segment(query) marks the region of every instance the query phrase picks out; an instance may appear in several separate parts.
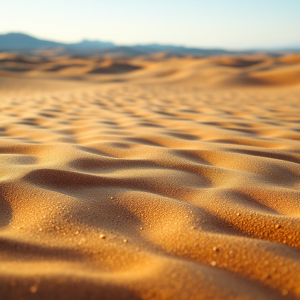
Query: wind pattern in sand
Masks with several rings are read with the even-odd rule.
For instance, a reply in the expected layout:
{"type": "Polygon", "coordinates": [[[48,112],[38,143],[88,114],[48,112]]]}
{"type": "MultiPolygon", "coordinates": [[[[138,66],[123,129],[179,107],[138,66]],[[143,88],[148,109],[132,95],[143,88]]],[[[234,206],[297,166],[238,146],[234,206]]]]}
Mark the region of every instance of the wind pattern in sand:
{"type": "MultiPolygon", "coordinates": [[[[2,299],[259,299],[299,299],[300,295],[300,122],[300,90],[295,86],[278,86],[221,88],[205,88],[184,82],[185,69],[174,82],[167,78],[178,75],[168,69],[164,74],[161,70],[146,84],[123,79],[102,83],[80,79],[35,79],[31,76],[1,78],[0,160],[1,164],[0,233],[0,294],[2,299]]],[[[235,67],[227,62],[222,68],[237,77],[235,67]]],[[[246,77],[238,64],[239,85],[246,77]]],[[[144,71],[134,70],[143,77],[144,72],[153,74],[155,68],[144,71]]],[[[251,72],[252,65],[241,66],[251,72]]]]}

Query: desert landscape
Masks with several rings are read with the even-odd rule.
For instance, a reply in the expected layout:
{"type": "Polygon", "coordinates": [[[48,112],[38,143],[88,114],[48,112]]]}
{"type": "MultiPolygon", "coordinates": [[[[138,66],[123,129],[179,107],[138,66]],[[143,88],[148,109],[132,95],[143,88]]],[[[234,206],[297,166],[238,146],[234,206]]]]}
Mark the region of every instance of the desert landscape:
{"type": "Polygon", "coordinates": [[[201,57],[187,56],[181,57],[164,52],[127,58],[109,55],[81,57],[74,55],[52,56],[28,56],[3,51],[0,55],[0,103],[1,107],[0,132],[1,187],[0,210],[0,299],[242,299],[300,299],[300,54],[272,56],[263,53],[201,57]]]}

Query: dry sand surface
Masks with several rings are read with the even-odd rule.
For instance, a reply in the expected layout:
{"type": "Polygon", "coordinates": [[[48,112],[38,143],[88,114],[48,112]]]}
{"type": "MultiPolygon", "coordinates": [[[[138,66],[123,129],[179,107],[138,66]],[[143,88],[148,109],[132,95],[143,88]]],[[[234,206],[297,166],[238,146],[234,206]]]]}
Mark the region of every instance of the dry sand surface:
{"type": "Polygon", "coordinates": [[[0,55],[0,135],[1,184],[0,195],[0,299],[262,299],[300,299],[300,55],[273,58],[259,55],[251,57],[173,58],[165,54],[126,60],[112,60],[108,58],[28,58],[7,53],[0,55]]]}

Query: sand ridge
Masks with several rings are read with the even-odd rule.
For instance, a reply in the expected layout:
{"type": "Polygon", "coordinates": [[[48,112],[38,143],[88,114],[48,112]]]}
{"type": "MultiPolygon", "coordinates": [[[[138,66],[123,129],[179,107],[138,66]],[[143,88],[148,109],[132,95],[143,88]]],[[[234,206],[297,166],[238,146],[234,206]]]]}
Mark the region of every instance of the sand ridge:
{"type": "MultiPolygon", "coordinates": [[[[10,77],[0,77],[1,118],[0,123],[0,175],[0,261],[0,294],[3,299],[270,299],[300,299],[300,219],[300,168],[299,81],[293,70],[285,71],[290,66],[296,69],[299,61],[295,58],[256,58],[165,59],[142,58],[134,61],[102,63],[102,68],[122,66],[122,72],[73,78],[63,75],[58,69],[51,75],[42,73],[26,74],[11,72],[10,77]],[[280,65],[273,69],[295,75],[294,81],[282,79],[279,84],[277,75],[257,75],[257,64],[280,65]],[[250,74],[255,77],[265,76],[257,86],[250,80],[242,81],[250,74]],[[138,65],[138,60],[143,67],[124,70],[124,64],[132,66],[138,65]],[[196,81],[212,73],[204,84],[196,81]]],[[[39,58],[23,58],[20,63],[34,64],[39,58]]],[[[72,58],[52,58],[52,61],[67,61],[72,58]]]]}
{"type": "Polygon", "coordinates": [[[114,59],[108,55],[100,57],[79,57],[70,55],[58,57],[30,57],[9,53],[0,53],[0,76],[11,77],[45,77],[65,79],[74,79],[101,83],[116,82],[133,82],[147,84],[160,83],[173,83],[196,86],[209,87],[232,87],[251,86],[255,87],[264,86],[299,86],[300,64],[299,54],[292,54],[276,57],[272,57],[262,54],[234,56],[202,57],[179,57],[173,56],[168,53],[160,53],[128,59],[114,59]]]}

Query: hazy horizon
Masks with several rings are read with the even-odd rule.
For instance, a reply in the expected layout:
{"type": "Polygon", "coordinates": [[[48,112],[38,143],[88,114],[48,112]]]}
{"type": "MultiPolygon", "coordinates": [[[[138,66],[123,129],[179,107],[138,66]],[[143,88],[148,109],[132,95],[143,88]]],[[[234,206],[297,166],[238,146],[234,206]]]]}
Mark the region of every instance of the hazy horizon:
{"type": "Polygon", "coordinates": [[[283,1],[273,0],[257,1],[217,0],[209,2],[199,0],[175,1],[166,0],[162,1],[155,0],[151,1],[122,0],[100,1],[91,0],[81,1],[57,0],[40,2],[36,0],[13,0],[6,3],[1,16],[2,20],[1,33],[20,32],[42,39],[66,43],[78,42],[84,39],[93,40],[110,41],[120,45],[146,44],[153,43],[180,45],[190,47],[237,49],[254,48],[270,48],[300,43],[299,31],[300,21],[298,14],[300,10],[300,1],[290,0],[283,1]]]}
{"type": "Polygon", "coordinates": [[[123,46],[150,45],[155,44],[169,46],[183,47],[192,48],[204,48],[202,49],[217,48],[227,50],[249,50],[270,49],[270,50],[278,48],[278,49],[286,47],[292,47],[290,48],[296,47],[300,48],[300,38],[298,43],[296,42],[283,45],[278,45],[267,47],[250,47],[246,48],[236,47],[237,48],[231,47],[226,47],[218,46],[220,47],[197,46],[193,46],[185,45],[181,43],[176,43],[170,44],[172,43],[154,42],[156,41],[145,43],[126,44],[122,44],[116,43],[117,42],[111,40],[95,39],[82,38],[82,39],[76,41],[68,42],[64,41],[60,41],[56,39],[50,39],[25,32],[19,31],[14,31],[10,32],[0,32],[0,35],[11,34],[24,34],[40,40],[45,40],[66,44],[79,43],[85,40],[91,41],[108,42],[115,44],[117,46],[123,46]]]}

